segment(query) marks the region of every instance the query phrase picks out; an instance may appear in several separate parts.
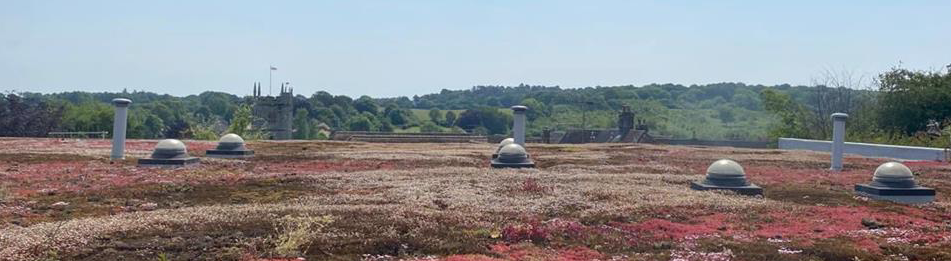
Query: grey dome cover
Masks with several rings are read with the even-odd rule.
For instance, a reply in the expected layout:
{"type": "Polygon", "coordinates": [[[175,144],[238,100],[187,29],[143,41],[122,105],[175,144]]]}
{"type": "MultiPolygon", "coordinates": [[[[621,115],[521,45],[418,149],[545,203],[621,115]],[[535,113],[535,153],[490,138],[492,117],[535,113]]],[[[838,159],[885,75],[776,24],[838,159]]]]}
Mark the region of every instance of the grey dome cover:
{"type": "Polygon", "coordinates": [[[496,151],[497,154],[501,149],[503,147],[506,145],[515,143],[514,138],[508,138],[504,139],[500,142],[498,147],[496,151]]]}
{"type": "Polygon", "coordinates": [[[175,139],[165,139],[158,142],[152,154],[152,158],[160,159],[183,158],[187,157],[187,150],[185,144],[179,140],[175,139]]]}
{"type": "Polygon", "coordinates": [[[232,133],[227,133],[229,134],[224,135],[220,138],[219,142],[226,143],[243,143],[245,142],[242,137],[236,134],[232,133]]]}
{"type": "Polygon", "coordinates": [[[528,158],[527,152],[524,147],[518,144],[513,143],[502,146],[499,150],[498,161],[505,163],[518,163],[525,162],[528,158]]]}
{"type": "Polygon", "coordinates": [[[233,133],[228,134],[224,135],[220,138],[218,145],[216,149],[219,150],[245,150],[245,142],[242,137],[238,135],[233,133]]]}
{"type": "Polygon", "coordinates": [[[744,169],[735,161],[727,159],[722,159],[715,162],[708,167],[704,184],[723,186],[749,186],[744,169]]]}
{"type": "Polygon", "coordinates": [[[875,171],[871,185],[883,187],[906,188],[911,188],[917,186],[912,171],[906,166],[897,162],[888,162],[879,166],[875,171]]]}

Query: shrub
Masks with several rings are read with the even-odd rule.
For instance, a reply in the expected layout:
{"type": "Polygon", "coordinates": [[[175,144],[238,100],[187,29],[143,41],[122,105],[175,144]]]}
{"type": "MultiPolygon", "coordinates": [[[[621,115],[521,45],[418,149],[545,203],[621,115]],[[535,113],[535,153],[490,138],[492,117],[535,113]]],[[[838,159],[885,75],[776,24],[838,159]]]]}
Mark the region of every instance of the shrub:
{"type": "Polygon", "coordinates": [[[442,128],[431,122],[425,122],[420,128],[420,132],[427,133],[432,133],[443,132],[443,128],[442,128]]]}
{"type": "Polygon", "coordinates": [[[324,227],[333,222],[332,216],[314,216],[306,215],[297,217],[286,216],[279,221],[279,234],[275,241],[275,250],[278,255],[285,256],[299,256],[307,252],[307,247],[314,242],[322,231],[324,227]]]}
{"type": "Polygon", "coordinates": [[[5,202],[7,198],[9,193],[6,187],[1,184],[0,185],[0,203],[1,203],[5,202]]]}
{"type": "Polygon", "coordinates": [[[328,135],[326,133],[322,132],[318,132],[317,136],[314,138],[317,140],[325,140],[329,139],[328,135]]]}
{"type": "Polygon", "coordinates": [[[201,126],[196,124],[191,126],[190,127],[187,132],[189,137],[196,140],[217,140],[218,136],[215,131],[210,128],[206,126],[201,126]]]}

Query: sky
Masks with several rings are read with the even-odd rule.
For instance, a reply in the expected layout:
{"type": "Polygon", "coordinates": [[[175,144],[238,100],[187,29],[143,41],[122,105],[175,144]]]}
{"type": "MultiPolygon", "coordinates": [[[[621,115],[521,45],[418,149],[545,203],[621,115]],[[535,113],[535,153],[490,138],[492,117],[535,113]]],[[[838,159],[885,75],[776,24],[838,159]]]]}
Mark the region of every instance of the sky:
{"type": "Polygon", "coordinates": [[[248,96],[253,82],[261,82],[268,94],[269,72],[273,72],[274,94],[281,82],[290,82],[297,94],[309,95],[319,91],[356,96],[388,97],[421,95],[447,89],[466,89],[476,85],[543,85],[567,88],[659,83],[696,84],[724,82],[807,85],[824,71],[832,70],[870,77],[897,66],[910,69],[937,70],[951,63],[951,1],[555,1],[447,1],[355,1],[40,1],[0,0],[0,91],[40,92],[141,90],[182,96],[214,90],[248,96]]]}

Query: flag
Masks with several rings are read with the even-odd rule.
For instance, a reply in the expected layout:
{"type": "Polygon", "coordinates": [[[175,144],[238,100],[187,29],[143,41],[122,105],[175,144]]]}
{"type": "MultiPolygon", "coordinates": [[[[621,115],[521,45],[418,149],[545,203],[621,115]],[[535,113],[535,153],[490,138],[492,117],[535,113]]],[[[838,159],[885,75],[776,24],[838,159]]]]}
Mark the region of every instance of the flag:
{"type": "Polygon", "coordinates": [[[270,66],[270,70],[277,70],[277,68],[273,66],[270,66]]]}

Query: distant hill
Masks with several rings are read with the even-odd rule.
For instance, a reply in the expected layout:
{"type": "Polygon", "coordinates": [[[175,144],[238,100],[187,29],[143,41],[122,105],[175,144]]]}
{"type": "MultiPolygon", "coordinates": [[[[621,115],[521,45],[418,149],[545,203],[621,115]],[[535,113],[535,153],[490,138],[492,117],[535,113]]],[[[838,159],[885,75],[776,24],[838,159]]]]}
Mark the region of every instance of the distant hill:
{"type": "MultiPolygon", "coordinates": [[[[495,133],[508,131],[509,126],[499,126],[510,114],[505,108],[518,104],[529,106],[529,135],[538,135],[544,127],[559,130],[574,128],[614,128],[616,124],[616,112],[624,105],[630,106],[640,119],[652,127],[652,132],[658,135],[685,138],[760,140],[767,138],[767,128],[776,119],[762,109],[759,92],[766,88],[773,88],[790,94],[793,99],[801,101],[809,100],[812,87],[781,85],[777,86],[749,85],[738,83],[717,83],[702,85],[653,84],[644,86],[625,86],[574,88],[561,88],[557,86],[477,86],[463,90],[448,90],[414,97],[374,98],[363,96],[355,99],[347,96],[318,92],[308,96],[297,94],[295,101],[296,114],[307,113],[300,116],[295,115],[295,125],[308,125],[308,129],[322,122],[334,128],[347,130],[360,129],[391,131],[414,131],[427,124],[427,129],[449,131],[454,124],[467,129],[483,126],[485,132],[495,133]],[[431,122],[429,115],[429,109],[439,109],[442,116],[449,110],[467,123],[439,121],[431,122]],[[466,110],[475,110],[480,108],[499,108],[503,114],[465,114],[466,110]],[[497,121],[478,117],[504,117],[497,121]]],[[[110,93],[67,92],[50,94],[19,93],[23,100],[62,110],[60,115],[52,116],[46,129],[62,131],[97,131],[110,130],[111,118],[109,101],[118,97],[130,98],[134,101],[130,121],[130,137],[149,138],[174,137],[193,137],[198,133],[215,133],[224,131],[237,110],[249,101],[246,97],[220,92],[210,92],[182,97],[138,91],[134,92],[110,93]]],[[[8,136],[17,136],[16,131],[8,131],[8,136]]],[[[298,138],[314,138],[303,134],[298,138]]]]}

